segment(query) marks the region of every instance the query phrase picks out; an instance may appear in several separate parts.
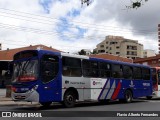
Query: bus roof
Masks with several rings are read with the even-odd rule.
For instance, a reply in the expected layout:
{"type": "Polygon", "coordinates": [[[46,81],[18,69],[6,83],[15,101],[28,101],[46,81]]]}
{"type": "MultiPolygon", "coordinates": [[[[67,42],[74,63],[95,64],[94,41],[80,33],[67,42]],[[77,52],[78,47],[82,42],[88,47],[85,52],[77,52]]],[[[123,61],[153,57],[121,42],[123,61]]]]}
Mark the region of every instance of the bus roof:
{"type": "MultiPolygon", "coordinates": [[[[15,54],[15,55],[21,52],[34,51],[36,51],[42,54],[46,53],[50,54],[59,55],[63,56],[77,58],[84,59],[97,60],[95,61],[107,62],[117,64],[127,65],[131,66],[142,67],[151,68],[148,66],[138,64],[130,63],[120,61],[110,60],[100,58],[96,58],[83,55],[78,55],[72,54],[61,52],[57,52],[46,50],[23,50],[25,51],[21,51],[15,54]]],[[[160,69],[160,67],[154,67],[159,69],[160,69]]]]}

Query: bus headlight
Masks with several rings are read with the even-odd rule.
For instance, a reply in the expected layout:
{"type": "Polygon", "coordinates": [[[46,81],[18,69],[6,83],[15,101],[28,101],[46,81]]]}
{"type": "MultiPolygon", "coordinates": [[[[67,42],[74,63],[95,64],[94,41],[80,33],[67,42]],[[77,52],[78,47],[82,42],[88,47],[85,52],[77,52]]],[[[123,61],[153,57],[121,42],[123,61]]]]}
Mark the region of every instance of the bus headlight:
{"type": "Polygon", "coordinates": [[[32,92],[38,89],[38,85],[36,85],[28,92],[32,92]]]}

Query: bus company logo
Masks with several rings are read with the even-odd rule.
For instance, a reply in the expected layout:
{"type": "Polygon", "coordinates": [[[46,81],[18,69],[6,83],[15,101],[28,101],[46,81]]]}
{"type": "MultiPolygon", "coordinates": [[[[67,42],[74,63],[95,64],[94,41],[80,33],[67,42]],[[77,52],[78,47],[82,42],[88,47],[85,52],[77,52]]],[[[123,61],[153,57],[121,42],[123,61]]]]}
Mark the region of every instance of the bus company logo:
{"type": "Polygon", "coordinates": [[[132,80],[129,86],[132,87],[136,86],[134,85],[133,82],[132,80]]]}
{"type": "Polygon", "coordinates": [[[99,82],[96,81],[93,81],[93,85],[102,85],[102,82],[97,81],[99,82]]]}
{"type": "Polygon", "coordinates": [[[69,84],[69,81],[67,80],[66,79],[65,84],[69,84]]]}
{"type": "Polygon", "coordinates": [[[150,86],[150,83],[143,83],[143,86],[150,86]]]}

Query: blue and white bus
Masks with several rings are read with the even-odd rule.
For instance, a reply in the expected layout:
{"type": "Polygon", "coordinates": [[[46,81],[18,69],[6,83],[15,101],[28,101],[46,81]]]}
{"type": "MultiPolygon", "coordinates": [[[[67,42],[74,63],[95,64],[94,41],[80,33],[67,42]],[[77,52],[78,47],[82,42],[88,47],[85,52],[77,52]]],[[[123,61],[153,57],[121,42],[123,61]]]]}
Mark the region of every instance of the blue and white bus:
{"type": "Polygon", "coordinates": [[[62,103],[67,107],[73,107],[77,101],[89,101],[116,100],[118,99],[122,101],[128,102],[132,102],[132,99],[135,98],[152,95],[152,89],[151,68],[146,66],[122,62],[118,61],[108,60],[96,58],[91,58],[87,56],[75,55],[71,55],[67,53],[54,52],[50,51],[42,50],[25,50],[27,51],[22,51],[15,54],[13,63],[14,65],[12,84],[12,99],[16,101],[20,101],[37,102],[45,106],[49,106],[53,102],[58,102],[62,103]]]}

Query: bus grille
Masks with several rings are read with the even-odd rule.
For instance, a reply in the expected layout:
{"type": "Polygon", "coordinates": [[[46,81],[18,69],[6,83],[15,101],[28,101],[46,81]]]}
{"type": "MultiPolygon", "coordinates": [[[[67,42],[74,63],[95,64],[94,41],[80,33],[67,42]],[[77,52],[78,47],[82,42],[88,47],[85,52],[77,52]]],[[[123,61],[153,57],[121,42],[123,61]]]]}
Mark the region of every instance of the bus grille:
{"type": "Polygon", "coordinates": [[[25,96],[17,95],[16,94],[15,99],[19,100],[23,100],[27,97],[25,96]]]}

